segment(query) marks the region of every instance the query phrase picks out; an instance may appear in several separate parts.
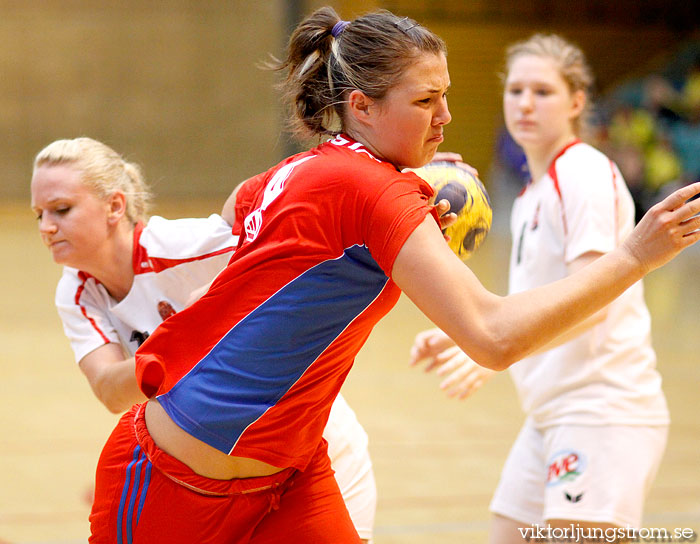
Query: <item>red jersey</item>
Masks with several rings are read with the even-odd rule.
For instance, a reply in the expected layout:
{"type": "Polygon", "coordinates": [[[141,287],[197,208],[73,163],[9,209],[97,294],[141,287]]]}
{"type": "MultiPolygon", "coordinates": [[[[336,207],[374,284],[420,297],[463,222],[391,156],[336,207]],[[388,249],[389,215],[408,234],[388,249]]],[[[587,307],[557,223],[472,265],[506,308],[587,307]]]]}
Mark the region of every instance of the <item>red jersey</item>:
{"type": "Polygon", "coordinates": [[[276,466],[304,469],[320,441],[330,408],[355,358],[375,324],[395,305],[401,292],[390,278],[395,258],[408,237],[432,209],[427,202],[434,190],[414,174],[398,172],[392,164],[376,159],[366,148],[343,135],[289,159],[244,183],[237,196],[235,234],[240,233],[239,246],[226,269],[216,279],[207,294],[190,307],[169,318],[148,339],[136,353],[136,374],[146,396],[155,395],[170,417],[188,433],[227,454],[257,459],[276,466]]]}

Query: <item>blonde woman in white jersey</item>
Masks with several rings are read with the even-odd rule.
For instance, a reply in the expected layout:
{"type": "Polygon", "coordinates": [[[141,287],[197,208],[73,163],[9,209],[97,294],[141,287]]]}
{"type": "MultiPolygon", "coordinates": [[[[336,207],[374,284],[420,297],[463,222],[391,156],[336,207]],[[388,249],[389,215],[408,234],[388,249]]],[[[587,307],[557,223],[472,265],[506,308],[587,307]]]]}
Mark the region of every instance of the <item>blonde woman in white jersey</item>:
{"type": "MultiPolygon", "coordinates": [[[[645,305],[641,280],[628,289],[623,295],[544,349],[509,368],[527,418],[505,464],[492,504],[491,543],[505,544],[524,541],[522,529],[533,525],[607,531],[606,535],[622,535],[618,528],[640,527],[644,500],[657,471],[666,444],[669,416],[650,340],[650,317],[645,305]]],[[[634,204],[618,168],[602,153],[580,140],[589,104],[587,94],[593,80],[581,50],[557,35],[538,35],[508,48],[503,103],[507,129],[526,154],[531,180],[516,200],[511,215],[512,248],[510,260],[509,293],[517,293],[562,279],[618,247],[634,226],[634,204]]],[[[410,357],[413,364],[428,358],[428,369],[440,368],[448,394],[466,397],[493,374],[473,362],[440,331],[431,330],[418,334],[410,357]]]]}
{"type": "MultiPolygon", "coordinates": [[[[227,264],[239,240],[232,232],[234,195],[228,199],[221,213],[209,217],[168,220],[157,216],[146,218],[151,196],[137,165],[127,162],[111,148],[90,138],[56,141],[40,151],[35,160],[31,188],[33,209],[37,215],[41,237],[51,252],[55,262],[65,267],[56,291],[56,305],[77,362],[98,399],[113,413],[120,413],[147,399],[136,384],[134,352],[164,319],[184,308],[195,291],[202,291],[227,264]]],[[[339,395],[333,405],[324,434],[335,475],[354,524],[361,538],[371,539],[376,503],[376,487],[368,450],[367,435],[344,398],[339,395]]]]}

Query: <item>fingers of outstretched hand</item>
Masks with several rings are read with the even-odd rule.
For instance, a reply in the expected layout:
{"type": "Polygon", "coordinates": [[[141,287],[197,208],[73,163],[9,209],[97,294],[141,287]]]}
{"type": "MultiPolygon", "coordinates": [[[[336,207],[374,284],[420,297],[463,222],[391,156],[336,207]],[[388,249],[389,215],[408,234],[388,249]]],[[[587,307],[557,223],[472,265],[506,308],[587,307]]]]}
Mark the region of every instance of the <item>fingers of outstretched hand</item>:
{"type": "MultiPolygon", "coordinates": [[[[449,370],[442,371],[446,364],[449,364],[455,356],[463,352],[456,346],[451,346],[438,353],[431,359],[430,363],[426,366],[425,371],[429,372],[437,368],[437,374],[440,375],[449,370]]],[[[447,368],[454,368],[454,362],[452,365],[447,368]]]]}
{"type": "Polygon", "coordinates": [[[457,346],[452,346],[439,354],[436,358],[440,365],[436,373],[440,376],[446,375],[458,368],[472,364],[474,364],[472,360],[457,346]]]}
{"type": "Polygon", "coordinates": [[[442,382],[441,386],[446,392],[449,397],[457,397],[462,401],[482,387],[496,372],[473,363],[473,367],[469,367],[468,372],[465,368],[463,379],[459,380],[451,380],[455,383],[449,383],[450,378],[442,382]]]}
{"type": "Polygon", "coordinates": [[[454,343],[444,332],[437,328],[420,331],[414,339],[414,343],[410,350],[409,365],[413,366],[424,359],[438,355],[442,351],[454,343]]]}
{"type": "Polygon", "coordinates": [[[477,390],[484,382],[484,377],[479,371],[476,364],[472,362],[472,364],[459,367],[447,378],[439,385],[443,389],[449,398],[457,397],[461,399],[465,399],[477,390]]]}
{"type": "Polygon", "coordinates": [[[428,365],[426,366],[425,371],[429,372],[437,369],[437,375],[443,375],[447,372],[451,371],[454,367],[454,363],[451,362],[455,355],[462,352],[457,346],[451,346],[434,355],[428,365]]]}
{"type": "Polygon", "coordinates": [[[692,198],[699,194],[700,194],[700,182],[696,182],[688,185],[676,190],[655,206],[661,206],[669,210],[675,210],[683,207],[692,198]]]}
{"type": "Polygon", "coordinates": [[[625,243],[630,252],[647,271],[655,269],[669,261],[682,250],[700,240],[700,220],[697,216],[700,211],[700,199],[688,200],[700,193],[700,182],[679,189],[660,202],[650,208],[625,243]]]}

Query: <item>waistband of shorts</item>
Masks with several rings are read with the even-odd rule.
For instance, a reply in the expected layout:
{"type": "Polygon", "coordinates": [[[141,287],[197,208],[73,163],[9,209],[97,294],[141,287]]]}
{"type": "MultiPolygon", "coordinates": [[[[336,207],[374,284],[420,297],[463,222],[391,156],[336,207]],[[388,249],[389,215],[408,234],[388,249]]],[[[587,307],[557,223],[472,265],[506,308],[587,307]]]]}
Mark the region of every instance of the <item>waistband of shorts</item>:
{"type": "Polygon", "coordinates": [[[284,484],[292,475],[296,469],[290,467],[269,476],[223,480],[207,478],[196,473],[184,463],[160,449],[155,443],[148,431],[145,420],[145,403],[132,407],[133,417],[133,425],[136,439],[153,466],[167,477],[179,484],[192,490],[203,494],[220,496],[237,495],[273,490],[284,484]]]}

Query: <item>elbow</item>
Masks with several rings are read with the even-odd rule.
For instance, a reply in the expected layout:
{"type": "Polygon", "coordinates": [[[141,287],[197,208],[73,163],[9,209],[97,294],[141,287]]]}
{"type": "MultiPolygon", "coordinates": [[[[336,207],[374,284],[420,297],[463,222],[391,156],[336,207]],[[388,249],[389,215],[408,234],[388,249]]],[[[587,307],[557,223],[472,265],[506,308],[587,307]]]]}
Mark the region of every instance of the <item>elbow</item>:
{"type": "Polygon", "coordinates": [[[122,414],[127,409],[120,404],[122,403],[113,402],[115,401],[103,400],[101,399],[103,403],[109,412],[113,414],[122,414]]]}
{"type": "Polygon", "coordinates": [[[485,355],[474,359],[479,365],[494,371],[503,371],[513,364],[516,361],[500,353],[500,349],[485,355]]]}
{"type": "Polygon", "coordinates": [[[496,371],[504,371],[519,360],[523,358],[524,354],[522,345],[508,338],[492,334],[488,334],[476,349],[473,345],[464,350],[468,354],[480,365],[486,368],[496,371]]]}
{"type": "Polygon", "coordinates": [[[497,371],[501,371],[505,370],[512,364],[504,359],[499,357],[483,363],[480,362],[481,365],[491,370],[497,371]]]}
{"type": "Polygon", "coordinates": [[[95,392],[97,397],[107,409],[110,413],[115,414],[120,414],[124,412],[128,407],[124,406],[124,404],[120,398],[118,398],[114,395],[107,392],[95,392]]]}
{"type": "Polygon", "coordinates": [[[111,413],[116,414],[120,414],[127,410],[130,406],[125,406],[123,400],[109,383],[102,380],[100,380],[93,384],[93,392],[98,399],[107,409],[111,413]]]}

